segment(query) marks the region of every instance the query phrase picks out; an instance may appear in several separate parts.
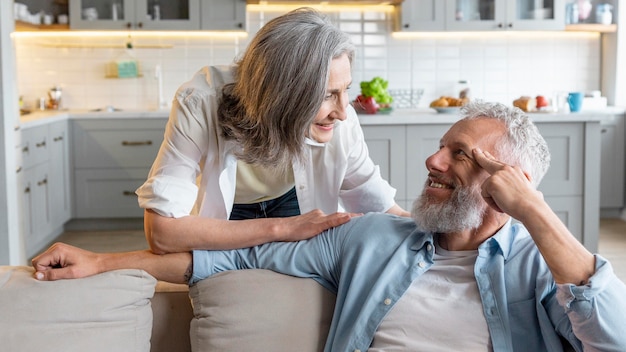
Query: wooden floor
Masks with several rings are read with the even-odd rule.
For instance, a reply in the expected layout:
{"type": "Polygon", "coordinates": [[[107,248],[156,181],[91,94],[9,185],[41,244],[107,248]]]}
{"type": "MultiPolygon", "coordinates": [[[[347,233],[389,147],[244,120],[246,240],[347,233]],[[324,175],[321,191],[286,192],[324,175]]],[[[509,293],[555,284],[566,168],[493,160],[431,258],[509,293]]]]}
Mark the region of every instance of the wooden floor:
{"type": "MultiPolygon", "coordinates": [[[[148,249],[142,230],[115,230],[113,231],[69,231],[62,234],[58,240],[81,248],[97,252],[115,252],[148,249]]],[[[599,254],[610,260],[618,277],[626,283],[626,222],[619,219],[601,219],[600,224],[599,254]]]]}

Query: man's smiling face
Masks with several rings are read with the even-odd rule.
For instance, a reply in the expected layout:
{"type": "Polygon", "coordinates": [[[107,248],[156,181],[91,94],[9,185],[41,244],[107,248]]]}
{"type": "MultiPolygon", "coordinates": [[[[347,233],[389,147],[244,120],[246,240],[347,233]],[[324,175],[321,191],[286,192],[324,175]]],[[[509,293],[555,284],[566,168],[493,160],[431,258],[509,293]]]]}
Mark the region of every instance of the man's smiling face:
{"type": "Polygon", "coordinates": [[[425,230],[432,232],[455,232],[478,227],[482,222],[482,217],[488,206],[481,196],[481,184],[490,175],[474,161],[472,150],[478,147],[493,154],[497,141],[504,136],[505,128],[502,122],[491,119],[482,118],[471,120],[463,120],[455,123],[443,137],[440,142],[439,150],[426,159],[426,166],[429,172],[422,194],[414,204],[413,215],[417,223],[425,230]]]}

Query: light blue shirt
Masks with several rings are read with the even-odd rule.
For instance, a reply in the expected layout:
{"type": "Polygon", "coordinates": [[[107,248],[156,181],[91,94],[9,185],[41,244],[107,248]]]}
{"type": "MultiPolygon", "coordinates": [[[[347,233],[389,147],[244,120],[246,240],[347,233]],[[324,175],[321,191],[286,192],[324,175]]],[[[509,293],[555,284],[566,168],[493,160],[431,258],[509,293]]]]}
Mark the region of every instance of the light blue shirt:
{"type": "MultiPolygon", "coordinates": [[[[325,351],[366,351],[370,345],[377,327],[414,280],[428,270],[433,263],[433,234],[419,232],[411,219],[386,214],[372,213],[352,220],[346,224],[329,230],[307,241],[270,243],[251,248],[229,251],[194,251],[191,284],[219,272],[236,269],[263,268],[295,276],[312,278],[337,295],[336,305],[331,326],[325,347],[325,351]]],[[[576,350],[626,351],[626,285],[616,277],[609,262],[596,254],[596,272],[586,285],[563,284],[557,285],[533,241],[523,225],[509,221],[500,231],[480,245],[475,267],[475,274],[494,351],[563,351],[559,335],[568,340],[576,350]]]]}

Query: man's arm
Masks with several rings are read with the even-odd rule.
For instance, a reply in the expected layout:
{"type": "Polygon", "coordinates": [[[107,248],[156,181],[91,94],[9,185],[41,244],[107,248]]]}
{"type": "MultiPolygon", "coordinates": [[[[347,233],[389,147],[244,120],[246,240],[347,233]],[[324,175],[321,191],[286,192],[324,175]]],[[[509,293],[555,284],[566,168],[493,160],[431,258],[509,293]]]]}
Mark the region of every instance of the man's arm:
{"type": "Polygon", "coordinates": [[[595,258],[571,233],[545,201],[541,192],[535,189],[530,182],[527,175],[518,167],[513,167],[500,162],[491,155],[476,148],[473,152],[476,162],[491,175],[482,185],[482,193],[487,203],[495,209],[507,214],[523,223],[531,235],[548,266],[557,284],[569,283],[579,285],[585,283],[595,273],[595,258]]]}
{"type": "Polygon", "coordinates": [[[95,253],[62,243],[56,243],[47,250],[33,259],[32,264],[36,271],[35,278],[39,280],[50,281],[64,279],[80,278],[118,269],[140,269],[146,271],[158,280],[176,283],[186,283],[191,274],[192,260],[191,253],[186,252],[158,255],[146,250],[142,251],[115,253],[95,253]]]}

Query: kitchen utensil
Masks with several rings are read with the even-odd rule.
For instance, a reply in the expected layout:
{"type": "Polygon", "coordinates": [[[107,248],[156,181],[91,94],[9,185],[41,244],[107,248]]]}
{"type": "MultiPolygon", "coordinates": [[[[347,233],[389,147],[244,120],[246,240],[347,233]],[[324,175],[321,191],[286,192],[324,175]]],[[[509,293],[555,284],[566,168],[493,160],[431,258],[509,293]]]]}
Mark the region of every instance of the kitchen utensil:
{"type": "Polygon", "coordinates": [[[52,88],[48,91],[49,101],[48,108],[53,109],[60,109],[60,105],[62,96],[62,89],[57,86],[52,88]]]}

